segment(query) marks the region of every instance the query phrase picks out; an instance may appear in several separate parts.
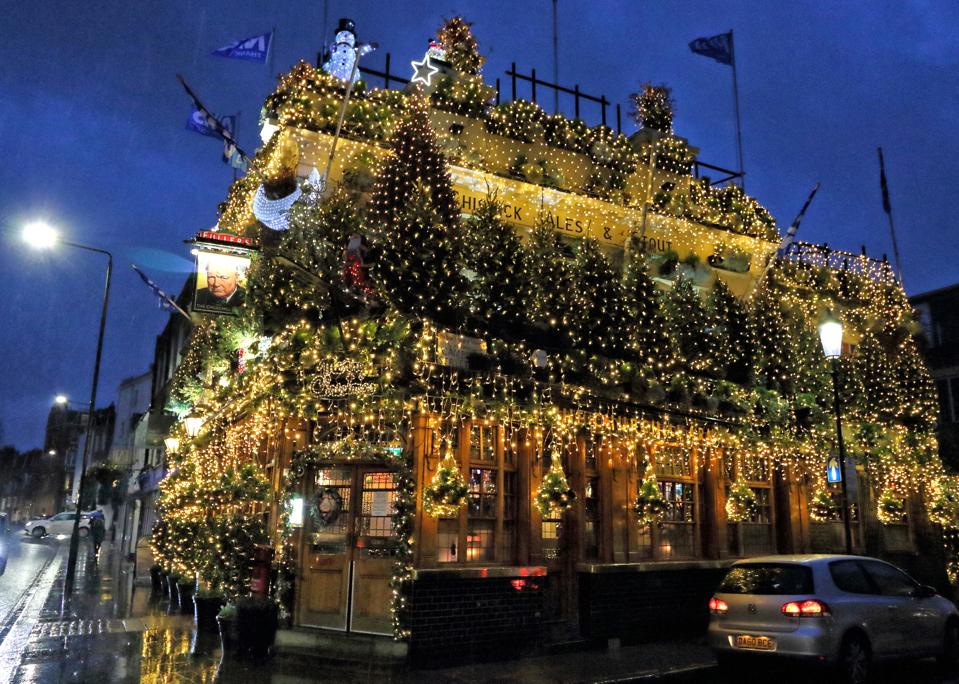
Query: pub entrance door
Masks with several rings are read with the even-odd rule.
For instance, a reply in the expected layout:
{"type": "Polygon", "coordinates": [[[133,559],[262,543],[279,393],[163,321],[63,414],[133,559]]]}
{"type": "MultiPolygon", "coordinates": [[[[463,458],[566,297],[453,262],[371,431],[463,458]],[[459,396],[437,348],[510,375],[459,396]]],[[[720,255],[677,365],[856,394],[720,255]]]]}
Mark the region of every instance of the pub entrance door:
{"type": "Polygon", "coordinates": [[[297,592],[297,621],[298,625],[372,634],[392,634],[390,581],[397,542],[392,523],[397,495],[397,474],[382,466],[343,464],[315,468],[304,476],[304,516],[300,558],[300,587],[297,592]]]}

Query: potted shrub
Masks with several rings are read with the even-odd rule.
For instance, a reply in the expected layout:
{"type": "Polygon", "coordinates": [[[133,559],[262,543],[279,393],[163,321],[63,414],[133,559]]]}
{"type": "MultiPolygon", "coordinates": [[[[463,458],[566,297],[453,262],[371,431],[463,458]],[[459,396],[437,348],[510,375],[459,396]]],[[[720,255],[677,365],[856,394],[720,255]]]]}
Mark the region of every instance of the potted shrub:
{"type": "Polygon", "coordinates": [[[193,596],[194,612],[194,622],[198,630],[213,631],[217,630],[217,617],[221,610],[225,604],[225,599],[223,595],[219,590],[210,588],[199,588],[193,596]]]}
{"type": "Polygon", "coordinates": [[[218,627],[221,641],[222,651],[224,655],[231,655],[236,653],[238,645],[237,624],[237,610],[235,604],[226,602],[215,617],[218,627]]]}
{"type": "Polygon", "coordinates": [[[192,599],[195,591],[195,579],[187,576],[181,576],[177,582],[177,589],[180,612],[186,614],[192,612],[193,608],[193,603],[192,599]]]}
{"type": "Polygon", "coordinates": [[[163,593],[163,586],[165,583],[165,574],[161,566],[155,563],[150,569],[151,585],[151,595],[158,596],[163,593]]]}
{"type": "Polygon", "coordinates": [[[247,597],[236,600],[236,633],[239,651],[254,658],[263,658],[268,656],[274,643],[278,627],[279,613],[279,606],[272,599],[256,597],[247,597]]]}

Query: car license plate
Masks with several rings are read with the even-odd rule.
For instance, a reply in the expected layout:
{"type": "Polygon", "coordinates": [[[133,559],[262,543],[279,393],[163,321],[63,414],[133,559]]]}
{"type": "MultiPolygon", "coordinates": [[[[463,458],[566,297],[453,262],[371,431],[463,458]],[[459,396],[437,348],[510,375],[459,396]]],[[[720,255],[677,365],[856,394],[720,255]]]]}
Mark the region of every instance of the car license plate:
{"type": "Polygon", "coordinates": [[[774,638],[762,636],[739,635],[735,637],[735,644],[737,648],[754,650],[773,651],[776,649],[776,643],[774,638]]]}

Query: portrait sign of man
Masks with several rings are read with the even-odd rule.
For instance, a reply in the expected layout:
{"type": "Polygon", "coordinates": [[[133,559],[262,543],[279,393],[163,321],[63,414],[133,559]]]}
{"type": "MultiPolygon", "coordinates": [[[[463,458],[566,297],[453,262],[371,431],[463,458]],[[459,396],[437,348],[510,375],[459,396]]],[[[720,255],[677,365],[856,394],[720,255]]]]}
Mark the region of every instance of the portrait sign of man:
{"type": "Polygon", "coordinates": [[[234,313],[234,309],[243,306],[245,298],[246,271],[249,265],[249,258],[245,257],[214,252],[199,252],[197,256],[197,271],[194,310],[200,312],[227,314],[234,313]]]}

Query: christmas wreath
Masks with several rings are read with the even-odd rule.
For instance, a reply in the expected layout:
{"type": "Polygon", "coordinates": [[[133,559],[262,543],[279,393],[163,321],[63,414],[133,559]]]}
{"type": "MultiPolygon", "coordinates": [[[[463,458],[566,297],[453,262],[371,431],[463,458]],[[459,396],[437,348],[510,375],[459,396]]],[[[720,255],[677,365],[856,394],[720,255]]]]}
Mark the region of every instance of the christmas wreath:
{"type": "Polygon", "coordinates": [[[634,510],[641,526],[659,525],[668,509],[668,503],[660,490],[656,479],[654,475],[643,480],[640,485],[637,498],[634,504],[634,510]]]}
{"type": "Polygon", "coordinates": [[[834,519],[837,508],[836,504],[831,494],[826,489],[819,489],[810,499],[808,507],[810,517],[817,522],[826,522],[834,519]]]}
{"type": "Polygon", "coordinates": [[[884,524],[894,524],[902,522],[905,514],[905,504],[904,499],[900,496],[891,488],[888,488],[883,491],[878,500],[877,513],[878,519],[884,524]]]}
{"type": "Polygon", "coordinates": [[[747,521],[753,518],[758,511],[758,504],[755,492],[744,483],[737,482],[731,486],[728,494],[725,509],[728,521],[736,523],[747,521]]]}
{"type": "Polygon", "coordinates": [[[335,488],[329,487],[325,487],[317,492],[315,498],[315,505],[313,514],[316,521],[326,527],[333,525],[338,518],[342,510],[343,501],[341,496],[335,488]]]}
{"type": "Polygon", "coordinates": [[[575,493],[568,485],[562,466],[560,453],[554,450],[552,454],[551,465],[536,493],[536,506],[543,517],[560,514],[566,510],[576,498],[575,493]]]}
{"type": "Polygon", "coordinates": [[[447,518],[456,516],[459,510],[466,504],[468,493],[468,487],[465,481],[460,467],[453,456],[452,452],[447,452],[446,456],[442,459],[431,483],[424,490],[424,507],[427,513],[436,518],[443,517],[447,518]]]}

